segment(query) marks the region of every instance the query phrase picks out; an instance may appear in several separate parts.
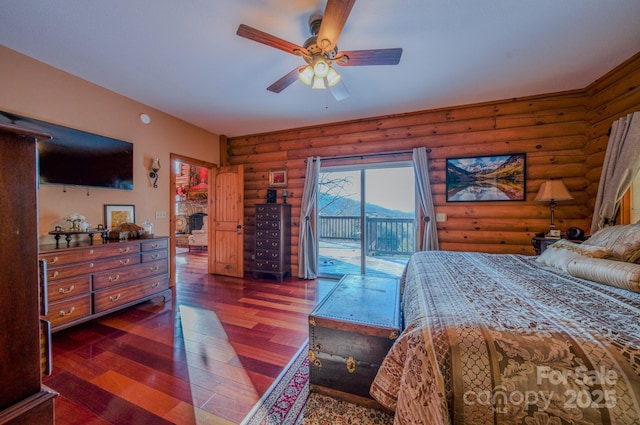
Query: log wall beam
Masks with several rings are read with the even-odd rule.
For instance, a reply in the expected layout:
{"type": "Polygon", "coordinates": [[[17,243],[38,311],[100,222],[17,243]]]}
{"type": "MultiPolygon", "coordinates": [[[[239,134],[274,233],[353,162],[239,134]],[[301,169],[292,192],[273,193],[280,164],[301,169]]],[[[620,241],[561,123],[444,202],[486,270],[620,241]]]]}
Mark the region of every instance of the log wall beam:
{"type": "Polygon", "coordinates": [[[297,249],[299,229],[300,201],[304,185],[305,161],[309,156],[334,157],[408,151],[422,145],[431,149],[429,166],[436,212],[448,214],[448,221],[438,224],[438,234],[442,249],[484,252],[534,254],[530,241],[534,233],[547,230],[549,221],[549,204],[534,201],[535,196],[541,183],[548,178],[562,178],[575,199],[558,203],[556,210],[556,223],[563,229],[573,226],[589,228],[610,127],[613,121],[626,114],[640,109],[640,53],[583,89],[565,92],[393,115],[228,138],[222,146],[224,163],[245,165],[245,266],[250,269],[253,241],[253,205],[265,201],[269,169],[286,167],[288,171],[288,202],[292,204],[293,225],[291,242],[294,268],[293,274],[297,276],[297,249]],[[527,177],[526,200],[519,202],[489,202],[467,203],[445,202],[445,158],[521,153],[527,153],[527,177]]]}

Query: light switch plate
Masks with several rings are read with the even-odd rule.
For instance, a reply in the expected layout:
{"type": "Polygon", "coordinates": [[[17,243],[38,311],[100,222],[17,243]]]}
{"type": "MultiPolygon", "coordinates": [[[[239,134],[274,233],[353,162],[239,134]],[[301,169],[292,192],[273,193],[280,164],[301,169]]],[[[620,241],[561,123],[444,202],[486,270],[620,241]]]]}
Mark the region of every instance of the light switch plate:
{"type": "Polygon", "coordinates": [[[167,215],[166,211],[156,211],[156,219],[163,219],[167,217],[167,215]]]}

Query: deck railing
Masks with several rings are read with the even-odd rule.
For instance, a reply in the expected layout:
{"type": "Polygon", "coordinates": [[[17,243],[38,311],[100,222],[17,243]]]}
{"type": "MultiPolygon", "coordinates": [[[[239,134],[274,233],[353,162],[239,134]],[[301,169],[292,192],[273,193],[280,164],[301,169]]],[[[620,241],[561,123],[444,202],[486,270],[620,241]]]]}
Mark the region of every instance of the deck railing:
{"type": "MultiPolygon", "coordinates": [[[[411,255],[415,250],[415,220],[411,218],[365,217],[365,241],[366,255],[370,256],[377,255],[411,255]]],[[[320,239],[341,240],[359,242],[361,238],[361,218],[357,216],[319,216],[319,235],[320,239]]]]}

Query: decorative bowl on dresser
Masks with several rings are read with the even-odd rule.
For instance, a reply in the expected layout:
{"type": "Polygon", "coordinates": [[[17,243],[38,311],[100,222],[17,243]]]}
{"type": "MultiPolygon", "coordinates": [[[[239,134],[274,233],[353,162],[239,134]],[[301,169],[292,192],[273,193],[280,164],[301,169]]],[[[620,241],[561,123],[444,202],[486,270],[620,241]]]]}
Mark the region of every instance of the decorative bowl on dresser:
{"type": "Polygon", "coordinates": [[[163,297],[165,302],[171,299],[171,291],[169,287],[168,237],[123,241],[112,241],[102,244],[84,245],[60,249],[40,249],[39,259],[41,263],[42,291],[47,294],[46,299],[48,310],[45,319],[51,322],[53,332],[156,297],[163,297]]]}

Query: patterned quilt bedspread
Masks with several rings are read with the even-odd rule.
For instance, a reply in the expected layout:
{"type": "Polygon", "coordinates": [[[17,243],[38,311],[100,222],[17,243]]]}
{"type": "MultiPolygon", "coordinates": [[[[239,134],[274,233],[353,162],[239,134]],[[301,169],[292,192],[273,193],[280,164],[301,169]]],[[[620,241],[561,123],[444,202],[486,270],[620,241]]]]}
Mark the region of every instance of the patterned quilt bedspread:
{"type": "Polygon", "coordinates": [[[527,256],[437,251],[416,253],[409,262],[403,276],[403,307],[405,330],[386,357],[371,388],[371,394],[384,406],[396,412],[394,424],[521,424],[525,425],[602,424],[640,424],[640,294],[590,281],[580,279],[544,266],[527,256]]]}

